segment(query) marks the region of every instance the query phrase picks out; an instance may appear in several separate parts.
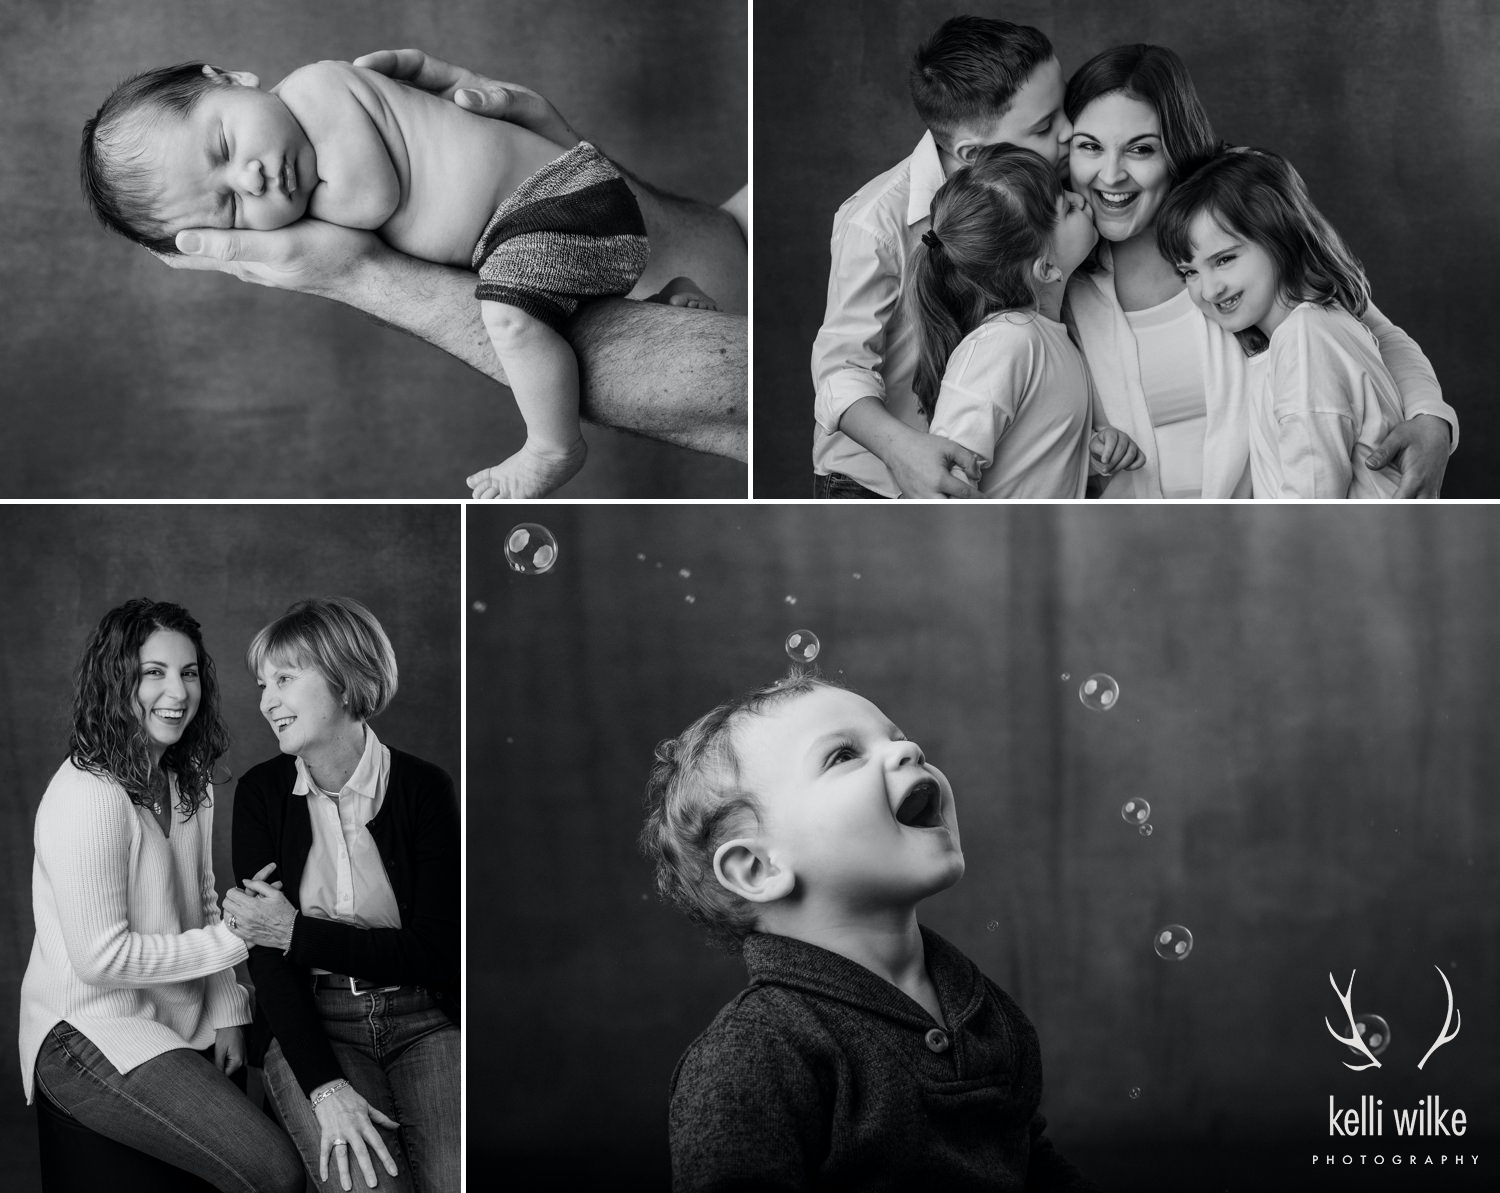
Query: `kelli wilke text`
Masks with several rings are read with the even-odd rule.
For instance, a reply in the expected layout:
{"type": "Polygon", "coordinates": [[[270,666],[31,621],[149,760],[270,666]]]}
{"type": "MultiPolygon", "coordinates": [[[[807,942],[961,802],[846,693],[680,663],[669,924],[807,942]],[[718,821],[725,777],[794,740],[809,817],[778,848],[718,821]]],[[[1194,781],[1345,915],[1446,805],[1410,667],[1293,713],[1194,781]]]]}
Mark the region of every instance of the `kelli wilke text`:
{"type": "MultiPolygon", "coordinates": [[[[1461,1136],[1465,1134],[1467,1123],[1465,1110],[1442,1108],[1440,1096],[1428,1095],[1412,1109],[1391,1109],[1396,1134],[1402,1136],[1461,1136]]],[[[1383,1100],[1370,1095],[1361,1096],[1357,1107],[1340,1110],[1330,1095],[1329,1136],[1352,1137],[1382,1136],[1384,1123],[1383,1100]]]]}

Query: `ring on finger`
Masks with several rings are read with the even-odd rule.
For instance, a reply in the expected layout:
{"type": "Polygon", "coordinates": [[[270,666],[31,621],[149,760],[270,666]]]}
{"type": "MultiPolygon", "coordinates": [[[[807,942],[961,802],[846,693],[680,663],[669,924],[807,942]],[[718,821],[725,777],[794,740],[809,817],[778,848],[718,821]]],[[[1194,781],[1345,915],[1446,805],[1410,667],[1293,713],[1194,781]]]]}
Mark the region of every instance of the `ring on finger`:
{"type": "Polygon", "coordinates": [[[336,1138],[333,1142],[332,1147],[348,1147],[347,1141],[342,1138],[336,1138]]]}

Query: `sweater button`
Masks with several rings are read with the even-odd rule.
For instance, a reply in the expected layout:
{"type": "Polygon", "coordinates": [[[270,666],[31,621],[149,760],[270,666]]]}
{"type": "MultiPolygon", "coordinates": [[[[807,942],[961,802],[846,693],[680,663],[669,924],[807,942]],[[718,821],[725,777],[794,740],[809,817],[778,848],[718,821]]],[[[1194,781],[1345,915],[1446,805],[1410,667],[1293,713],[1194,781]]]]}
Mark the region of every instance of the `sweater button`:
{"type": "Polygon", "coordinates": [[[946,1032],[936,1027],[926,1032],[925,1041],[928,1048],[935,1053],[942,1053],[948,1050],[951,1043],[946,1032]]]}

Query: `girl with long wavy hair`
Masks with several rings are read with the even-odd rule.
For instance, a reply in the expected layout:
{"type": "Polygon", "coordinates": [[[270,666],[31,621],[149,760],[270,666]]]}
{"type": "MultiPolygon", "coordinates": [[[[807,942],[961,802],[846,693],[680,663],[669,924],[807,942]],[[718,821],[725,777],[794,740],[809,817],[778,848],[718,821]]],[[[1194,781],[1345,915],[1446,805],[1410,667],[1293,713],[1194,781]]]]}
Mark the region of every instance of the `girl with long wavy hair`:
{"type": "Polygon", "coordinates": [[[931,226],[912,253],[903,290],[917,335],[918,361],[914,388],[932,431],[972,450],[981,462],[980,494],[992,498],[1081,498],[1091,471],[1105,480],[1117,470],[1141,467],[1141,454],[1128,437],[1110,427],[1095,429],[1088,371],[1059,317],[1066,280],[1091,251],[1097,239],[1085,200],[1062,189],[1053,166],[1032,150],[999,144],[980,150],[973,163],[950,176],[933,198],[931,226]]]}
{"type": "Polygon", "coordinates": [[[245,1062],[244,1025],[251,1020],[249,998],[232,973],[248,949],[220,920],[212,862],[212,769],[228,748],[214,671],[197,622],[179,605],[136,598],[108,612],[93,633],[77,666],[69,755],[52,778],[36,815],[33,887],[36,933],[21,995],[20,1056],[27,1100],[42,1099],[92,1130],[197,1175],[217,1188],[245,1193],[289,1193],[302,1187],[301,1165],[289,1140],[229,1079],[245,1062]]]}

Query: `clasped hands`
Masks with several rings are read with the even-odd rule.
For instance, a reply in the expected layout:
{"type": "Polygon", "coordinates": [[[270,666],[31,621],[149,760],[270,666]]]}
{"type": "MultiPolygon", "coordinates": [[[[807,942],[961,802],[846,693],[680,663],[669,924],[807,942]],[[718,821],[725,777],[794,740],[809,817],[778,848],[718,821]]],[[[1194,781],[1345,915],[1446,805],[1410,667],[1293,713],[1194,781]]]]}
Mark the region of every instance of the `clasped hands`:
{"type": "Polygon", "coordinates": [[[276,867],[274,862],[266,865],[251,878],[243,881],[243,889],[233,888],[225,893],[222,903],[223,920],[232,933],[250,945],[272,948],[285,952],[291,943],[297,910],[280,891],[281,882],[270,883],[265,881],[276,867]]]}

